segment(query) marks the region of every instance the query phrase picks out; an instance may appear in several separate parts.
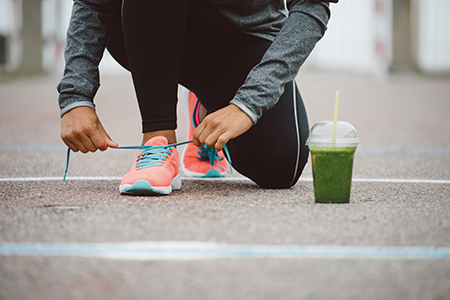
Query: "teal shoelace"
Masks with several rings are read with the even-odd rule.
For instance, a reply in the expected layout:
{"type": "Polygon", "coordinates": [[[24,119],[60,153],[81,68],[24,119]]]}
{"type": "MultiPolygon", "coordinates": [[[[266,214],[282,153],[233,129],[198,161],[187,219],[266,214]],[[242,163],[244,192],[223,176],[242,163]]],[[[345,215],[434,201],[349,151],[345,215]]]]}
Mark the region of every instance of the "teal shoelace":
{"type": "Polygon", "coordinates": [[[174,148],[170,147],[154,147],[149,149],[141,150],[141,152],[137,158],[136,165],[136,169],[138,170],[154,166],[162,166],[165,161],[172,153],[174,148]]]}
{"type": "MultiPolygon", "coordinates": [[[[109,149],[132,149],[141,150],[136,163],[136,168],[141,169],[153,166],[159,166],[163,164],[173,151],[173,147],[190,143],[192,143],[192,140],[183,142],[166,145],[156,146],[126,146],[112,147],[109,149]]],[[[217,156],[217,152],[216,150],[205,145],[203,148],[199,148],[202,154],[199,152],[201,159],[210,159],[211,163],[211,167],[215,165],[214,161],[217,159],[222,160],[217,156]]],[[[69,166],[70,156],[71,151],[69,147],[67,151],[65,172],[64,173],[63,182],[65,182],[69,166]]],[[[226,145],[223,150],[225,156],[229,162],[231,168],[227,172],[233,175],[231,167],[231,159],[226,145]]],[[[224,167],[218,166],[222,168],[224,167]]]]}
{"type": "MultiPolygon", "coordinates": [[[[219,157],[217,150],[206,145],[205,144],[202,148],[198,147],[199,151],[196,153],[200,156],[196,158],[200,161],[210,161],[211,169],[215,166],[219,167],[227,171],[225,168],[219,165],[215,164],[215,161],[222,161],[224,158],[219,157]]],[[[224,154],[227,155],[228,153],[227,149],[224,148],[224,154]]],[[[227,156],[228,161],[230,161],[230,160],[227,156]]]]}
{"type": "MultiPolygon", "coordinates": [[[[215,161],[222,161],[223,159],[218,156],[216,149],[210,147],[206,145],[205,144],[202,148],[198,147],[199,151],[196,153],[200,156],[196,158],[200,161],[210,161],[211,169],[215,166],[219,167],[223,169],[232,175],[232,171],[231,172],[227,170],[223,167],[215,164],[215,161]]],[[[194,107],[191,119],[191,124],[193,125],[194,129],[197,128],[197,124],[200,122],[198,118],[198,111],[201,104],[199,100],[197,98],[197,100],[194,107]]],[[[231,161],[227,147],[226,148],[226,144],[223,150],[223,151],[226,158],[229,162],[230,164],[230,170],[232,170],[231,168],[231,161]]]]}

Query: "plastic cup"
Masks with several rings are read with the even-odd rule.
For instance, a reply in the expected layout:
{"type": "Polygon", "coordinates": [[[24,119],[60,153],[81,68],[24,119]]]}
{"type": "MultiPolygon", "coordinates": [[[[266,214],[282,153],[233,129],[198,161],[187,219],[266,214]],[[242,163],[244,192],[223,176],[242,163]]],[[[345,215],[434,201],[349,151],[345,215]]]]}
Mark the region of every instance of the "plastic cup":
{"type": "Polygon", "coordinates": [[[349,203],[350,199],[354,154],[359,144],[355,128],[350,123],[341,121],[335,123],[332,121],[322,121],[315,124],[312,128],[308,139],[307,144],[311,153],[315,201],[317,203],[349,203]]]}

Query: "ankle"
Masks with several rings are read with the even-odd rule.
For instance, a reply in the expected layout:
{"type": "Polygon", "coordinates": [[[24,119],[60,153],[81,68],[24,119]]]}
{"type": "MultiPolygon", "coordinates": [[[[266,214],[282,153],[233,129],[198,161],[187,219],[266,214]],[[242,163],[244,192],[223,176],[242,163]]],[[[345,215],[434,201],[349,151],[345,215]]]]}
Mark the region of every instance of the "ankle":
{"type": "Polygon", "coordinates": [[[177,142],[177,140],[175,130],[162,130],[158,131],[146,132],[143,134],[142,146],[143,145],[150,139],[157,136],[163,136],[167,138],[169,144],[173,144],[177,142]]]}

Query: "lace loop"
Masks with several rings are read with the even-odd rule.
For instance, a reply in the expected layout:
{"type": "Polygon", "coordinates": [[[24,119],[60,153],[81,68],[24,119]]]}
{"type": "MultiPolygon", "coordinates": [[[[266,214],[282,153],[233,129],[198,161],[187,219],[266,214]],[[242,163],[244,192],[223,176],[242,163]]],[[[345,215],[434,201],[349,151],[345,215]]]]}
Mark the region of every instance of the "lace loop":
{"type": "MultiPolygon", "coordinates": [[[[228,170],[222,166],[215,163],[217,161],[221,161],[225,158],[219,156],[217,150],[206,145],[202,146],[204,147],[199,147],[199,151],[196,153],[200,156],[196,158],[201,161],[209,161],[212,169],[215,165],[216,166],[226,171],[230,174],[234,175],[232,172],[231,165],[231,161],[228,156],[227,159],[230,163],[230,169],[228,170]]],[[[226,155],[228,154],[228,150],[226,146],[225,146],[223,150],[224,154],[226,155]]]]}
{"type": "Polygon", "coordinates": [[[204,147],[199,148],[199,151],[196,153],[200,156],[197,159],[201,161],[209,161],[211,162],[211,166],[213,166],[213,162],[217,160],[220,161],[224,160],[223,159],[222,157],[219,157],[217,150],[206,145],[202,146],[204,147]]]}

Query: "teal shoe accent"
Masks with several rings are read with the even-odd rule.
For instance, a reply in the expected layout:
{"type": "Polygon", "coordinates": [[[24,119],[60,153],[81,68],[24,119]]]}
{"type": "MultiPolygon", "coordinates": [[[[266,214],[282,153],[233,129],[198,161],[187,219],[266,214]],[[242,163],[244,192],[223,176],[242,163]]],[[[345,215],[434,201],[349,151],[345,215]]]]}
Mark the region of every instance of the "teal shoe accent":
{"type": "Polygon", "coordinates": [[[153,188],[152,187],[149,182],[142,180],[137,180],[131,187],[124,189],[123,193],[134,195],[163,195],[164,193],[153,188]]]}
{"type": "Polygon", "coordinates": [[[213,169],[209,170],[204,176],[200,176],[203,178],[211,178],[224,177],[224,175],[222,175],[219,171],[215,169],[213,169]]]}

